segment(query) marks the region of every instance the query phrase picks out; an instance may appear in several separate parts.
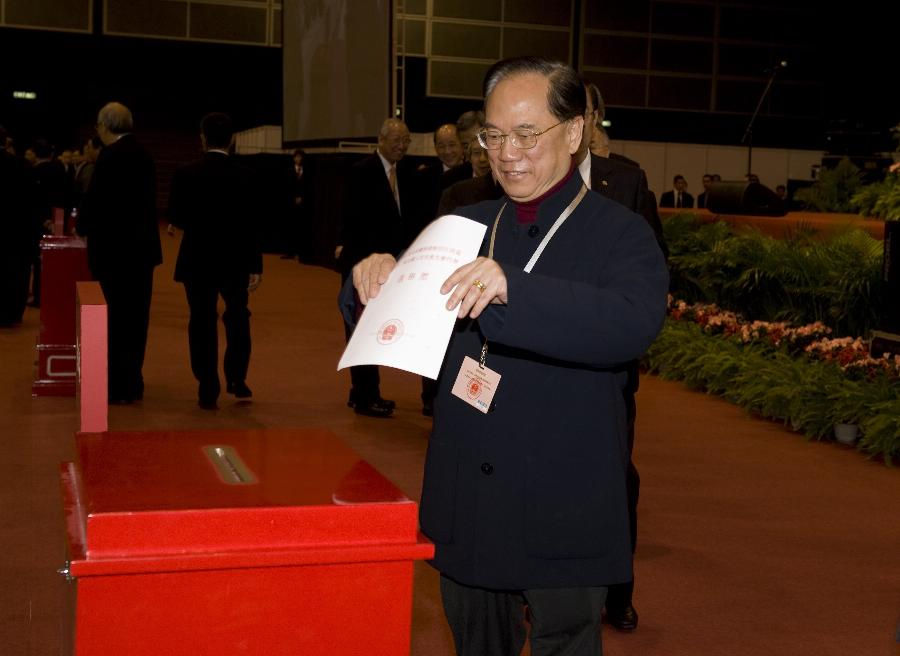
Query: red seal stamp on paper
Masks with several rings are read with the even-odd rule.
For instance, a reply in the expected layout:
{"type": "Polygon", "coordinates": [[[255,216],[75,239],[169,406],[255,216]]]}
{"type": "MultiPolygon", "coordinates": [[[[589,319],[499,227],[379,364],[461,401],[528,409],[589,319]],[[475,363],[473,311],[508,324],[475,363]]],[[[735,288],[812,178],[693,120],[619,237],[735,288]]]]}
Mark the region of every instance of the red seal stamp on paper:
{"type": "Polygon", "coordinates": [[[403,334],[403,323],[397,319],[391,319],[382,324],[379,328],[376,337],[379,344],[388,345],[399,341],[403,334]]]}
{"type": "Polygon", "coordinates": [[[481,382],[476,379],[472,379],[469,383],[467,389],[467,394],[469,398],[474,399],[478,398],[481,393],[483,388],[481,382]]]}

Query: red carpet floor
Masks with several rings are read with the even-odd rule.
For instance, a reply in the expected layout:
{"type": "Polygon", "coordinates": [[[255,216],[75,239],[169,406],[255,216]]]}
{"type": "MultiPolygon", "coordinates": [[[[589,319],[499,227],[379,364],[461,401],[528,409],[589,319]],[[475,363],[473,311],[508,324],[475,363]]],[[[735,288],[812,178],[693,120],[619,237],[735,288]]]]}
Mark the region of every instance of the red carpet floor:
{"type": "MultiPolygon", "coordinates": [[[[648,376],[638,396],[638,425],[635,457],[642,476],[636,603],[642,619],[638,631],[628,636],[604,629],[606,653],[613,656],[750,655],[831,656],[899,654],[895,637],[900,619],[900,469],[869,461],[847,447],[809,442],[775,424],[754,419],[727,403],[648,376]]],[[[430,422],[420,414],[418,377],[383,369],[383,394],[398,401],[396,415],[388,421],[358,417],[345,406],[349,375],[334,371],[345,341],[335,306],[339,277],[332,272],[267,255],[262,288],[252,297],[254,350],[248,382],[255,392],[253,404],[237,404],[228,396],[214,414],[198,408],[188,362],[184,290],[171,280],[176,241],[163,235],[167,263],[157,270],[145,375],[145,400],[139,405],[111,408],[112,429],[327,426],[413,497],[417,499],[430,422]]],[[[55,571],[65,560],[57,464],[73,456],[72,435],[78,424],[74,399],[30,397],[34,341],[38,327],[37,311],[29,309],[23,327],[0,330],[0,547],[0,655],[59,655],[66,583],[55,571]]],[[[454,653],[440,607],[436,573],[423,563],[416,570],[412,655],[441,656],[454,653]]]]}

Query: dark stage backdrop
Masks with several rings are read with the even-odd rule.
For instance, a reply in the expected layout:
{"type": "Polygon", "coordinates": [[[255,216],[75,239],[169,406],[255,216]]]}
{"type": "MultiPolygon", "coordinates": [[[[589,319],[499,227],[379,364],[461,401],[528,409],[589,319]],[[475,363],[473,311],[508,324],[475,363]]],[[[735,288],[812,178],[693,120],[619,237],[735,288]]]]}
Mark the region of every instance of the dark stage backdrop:
{"type": "Polygon", "coordinates": [[[383,120],[390,115],[391,103],[390,81],[391,25],[389,0],[284,0],[283,5],[283,140],[288,143],[313,140],[370,137],[377,133],[383,120]]]}

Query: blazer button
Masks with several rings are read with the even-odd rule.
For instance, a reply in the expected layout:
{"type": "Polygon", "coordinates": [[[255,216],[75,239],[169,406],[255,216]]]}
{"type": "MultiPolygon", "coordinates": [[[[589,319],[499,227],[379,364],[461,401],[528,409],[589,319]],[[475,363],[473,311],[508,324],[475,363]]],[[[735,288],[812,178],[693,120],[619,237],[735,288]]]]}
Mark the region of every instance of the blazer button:
{"type": "Polygon", "coordinates": [[[481,465],[481,471],[486,475],[490,475],[492,474],[494,469],[492,464],[486,462],[481,465]]]}

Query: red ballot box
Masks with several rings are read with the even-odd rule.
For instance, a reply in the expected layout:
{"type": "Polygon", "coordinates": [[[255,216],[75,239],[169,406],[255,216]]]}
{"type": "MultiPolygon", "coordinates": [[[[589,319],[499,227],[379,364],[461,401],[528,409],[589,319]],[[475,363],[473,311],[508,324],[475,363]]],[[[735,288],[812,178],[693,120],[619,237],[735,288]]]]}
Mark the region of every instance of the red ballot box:
{"type": "Polygon", "coordinates": [[[327,430],[281,430],[81,433],[77,437],[77,462],[63,464],[62,479],[70,558],[65,571],[74,589],[74,652],[75,656],[243,654],[266,656],[288,655],[409,654],[413,561],[433,557],[433,546],[417,533],[417,505],[327,430]]]}
{"type": "Polygon", "coordinates": [[[44,236],[40,243],[42,270],[41,290],[40,331],[36,344],[35,378],[32,387],[32,395],[37,396],[74,396],[76,383],[76,345],[75,324],[76,302],[76,282],[92,279],[88,266],[85,240],[75,237],[44,236]]]}

